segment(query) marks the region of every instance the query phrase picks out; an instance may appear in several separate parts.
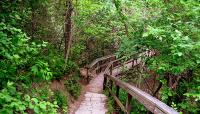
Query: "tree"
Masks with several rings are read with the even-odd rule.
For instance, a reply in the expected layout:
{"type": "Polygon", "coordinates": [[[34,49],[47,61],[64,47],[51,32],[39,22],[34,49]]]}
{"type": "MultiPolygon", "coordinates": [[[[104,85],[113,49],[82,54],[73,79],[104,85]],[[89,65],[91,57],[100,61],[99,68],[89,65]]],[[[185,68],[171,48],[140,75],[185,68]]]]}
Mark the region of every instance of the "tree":
{"type": "Polygon", "coordinates": [[[66,1],[67,9],[65,16],[65,23],[64,27],[65,25],[64,32],[65,43],[65,47],[64,56],[66,61],[67,61],[69,57],[70,49],[72,41],[72,32],[71,34],[72,30],[72,17],[73,9],[72,0],[68,0],[66,1]]]}

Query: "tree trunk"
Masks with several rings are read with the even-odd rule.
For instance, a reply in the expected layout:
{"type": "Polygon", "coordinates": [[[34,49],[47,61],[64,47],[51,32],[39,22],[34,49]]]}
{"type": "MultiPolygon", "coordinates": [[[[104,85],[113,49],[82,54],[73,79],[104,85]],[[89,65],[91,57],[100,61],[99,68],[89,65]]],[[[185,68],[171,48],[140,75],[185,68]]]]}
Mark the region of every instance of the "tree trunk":
{"type": "Polygon", "coordinates": [[[35,15],[35,11],[33,5],[31,3],[31,39],[35,38],[34,37],[35,30],[36,28],[35,15]]]}
{"type": "Polygon", "coordinates": [[[66,2],[67,6],[67,10],[65,16],[65,25],[64,32],[65,44],[65,48],[64,57],[67,62],[69,56],[71,44],[72,42],[72,34],[71,36],[72,32],[71,34],[72,28],[72,13],[73,11],[72,0],[67,0],[66,2]]]}

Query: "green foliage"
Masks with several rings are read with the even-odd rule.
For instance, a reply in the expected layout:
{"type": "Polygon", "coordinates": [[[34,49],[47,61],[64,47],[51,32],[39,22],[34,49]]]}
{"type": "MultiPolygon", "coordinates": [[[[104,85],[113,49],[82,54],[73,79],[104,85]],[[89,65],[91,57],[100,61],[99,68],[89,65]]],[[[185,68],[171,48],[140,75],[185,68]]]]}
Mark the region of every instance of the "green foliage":
{"type": "Polygon", "coordinates": [[[42,82],[44,83],[39,83],[41,84],[36,83],[32,84],[32,87],[26,88],[24,91],[24,93],[26,93],[30,95],[31,96],[38,98],[39,100],[52,101],[51,97],[52,98],[53,97],[53,93],[50,88],[48,83],[42,82]]]}
{"type": "MultiPolygon", "coordinates": [[[[145,114],[146,112],[146,110],[144,106],[140,104],[137,100],[133,99],[131,101],[131,109],[135,109],[133,110],[131,110],[131,114],[139,114],[137,113],[141,114],[145,114]]],[[[120,107],[116,108],[115,103],[114,105],[115,101],[114,99],[111,95],[108,99],[108,103],[107,104],[108,108],[108,112],[111,113],[115,112],[114,111],[121,114],[121,113],[125,113],[121,111],[120,107]]],[[[124,90],[122,89],[120,89],[119,93],[119,97],[120,101],[124,104],[126,104],[127,94],[128,93],[124,90]]],[[[104,92],[108,97],[109,93],[108,91],[104,91],[104,92]]],[[[116,87],[114,87],[113,90],[114,93],[116,91],[116,87]]]]}
{"type": "Polygon", "coordinates": [[[23,81],[24,79],[29,78],[33,75],[37,77],[45,80],[49,80],[53,78],[58,78],[63,75],[67,72],[71,72],[75,69],[77,68],[76,64],[70,61],[66,63],[63,58],[61,58],[59,54],[55,53],[55,51],[52,51],[48,54],[44,56],[42,52],[40,52],[42,48],[43,50],[47,45],[46,41],[41,44],[37,44],[33,42],[30,45],[28,38],[21,30],[6,24],[2,23],[0,25],[1,26],[1,30],[0,34],[1,38],[0,46],[1,48],[1,52],[0,54],[2,59],[0,63],[1,69],[0,67],[1,74],[0,78],[1,82],[1,84],[5,84],[9,80],[15,80],[15,77],[13,77],[16,73],[17,71],[18,73],[18,79],[23,81]],[[50,57],[45,57],[48,56],[50,57]],[[29,70],[30,67],[30,72],[29,70]]]}
{"type": "Polygon", "coordinates": [[[45,80],[48,80],[52,78],[52,73],[51,73],[49,68],[48,67],[48,63],[43,62],[41,61],[37,61],[35,65],[31,67],[31,71],[32,71],[34,75],[40,77],[45,80]]]}
{"type": "Polygon", "coordinates": [[[108,112],[109,114],[113,112],[114,110],[113,103],[114,105],[114,99],[111,95],[110,97],[109,95],[109,91],[103,91],[103,93],[107,96],[109,96],[107,101],[107,106],[106,106],[108,110],[108,112]]]}
{"type": "Polygon", "coordinates": [[[16,77],[14,77],[18,71],[18,73],[19,77],[25,75],[29,75],[24,72],[30,69],[24,69],[30,64],[33,59],[32,57],[36,56],[39,52],[39,51],[44,45],[42,44],[36,45],[34,42],[30,44],[28,42],[28,38],[21,30],[6,24],[2,23],[0,24],[1,28],[1,32],[0,33],[1,37],[0,48],[1,46],[0,52],[1,60],[0,65],[1,77],[0,75],[1,85],[2,85],[6,84],[8,80],[15,80],[16,77]]]}
{"type": "Polygon", "coordinates": [[[17,72],[17,79],[23,81],[29,81],[30,83],[30,79],[33,75],[40,79],[46,80],[50,80],[54,77],[59,77],[63,75],[64,75],[64,73],[68,71],[69,72],[74,70],[71,69],[76,69],[77,67],[74,63],[70,61],[66,64],[63,58],[62,60],[61,58],[58,54],[56,55],[55,51],[51,52],[49,57],[44,56],[43,55],[40,49],[44,49],[47,45],[46,41],[41,44],[37,44],[33,41],[30,45],[28,38],[21,30],[6,24],[2,23],[0,24],[1,28],[1,33],[0,31],[1,39],[0,45],[1,47],[1,54],[0,52],[1,57],[0,68],[1,74],[0,78],[1,82],[1,85],[6,84],[8,80],[16,80],[15,76],[17,72]],[[49,58],[52,57],[52,59],[49,58]]]}
{"type": "Polygon", "coordinates": [[[194,113],[198,113],[200,110],[199,105],[200,107],[200,91],[199,93],[200,89],[200,83],[199,85],[200,81],[199,72],[195,72],[199,74],[196,74],[196,75],[192,81],[188,83],[186,82],[185,81],[180,83],[180,87],[178,88],[178,92],[176,92],[176,96],[178,94],[183,95],[185,99],[180,103],[176,103],[178,109],[183,109],[183,111],[186,110],[187,112],[194,113]],[[186,89],[186,93],[184,90],[186,89]],[[183,89],[184,87],[185,89],[183,89]],[[188,104],[189,102],[189,106],[188,104]]]}
{"type": "Polygon", "coordinates": [[[57,102],[51,103],[52,102],[38,100],[37,98],[32,98],[28,95],[24,95],[16,90],[16,88],[12,82],[8,82],[6,88],[0,91],[0,104],[1,110],[0,108],[0,113],[4,114],[5,113],[14,114],[23,113],[21,114],[26,114],[27,112],[27,110],[31,110],[35,113],[37,114],[41,113],[46,114],[55,114],[57,112],[57,108],[58,108],[57,102]]]}
{"type": "Polygon", "coordinates": [[[0,2],[0,91],[0,113],[4,114],[7,113],[11,114],[14,113],[34,113],[53,114],[57,113],[57,109],[58,107],[56,103],[50,103],[53,102],[52,96],[53,97],[52,93],[47,85],[50,83],[45,83],[53,79],[59,79],[67,73],[71,73],[78,69],[77,65],[71,61],[65,62],[65,61],[57,49],[50,43],[44,42],[40,39],[51,42],[58,42],[63,34],[58,29],[63,23],[63,16],[56,11],[61,10],[63,14],[65,5],[63,1],[58,1],[49,2],[52,0],[30,0],[26,1],[22,0],[5,0],[0,2]],[[42,87],[37,86],[33,88],[33,86],[42,84],[43,83],[42,87]],[[9,81],[10,81],[15,82],[13,86],[9,81]],[[31,35],[31,39],[27,37],[31,35]],[[60,7],[57,9],[54,7],[60,7]]]}
{"type": "MultiPolygon", "coordinates": [[[[132,101],[131,99],[131,109],[135,109],[133,110],[131,110],[131,114],[144,113],[146,112],[146,110],[144,106],[140,104],[137,100],[133,99],[132,101]]],[[[119,95],[120,102],[121,100],[123,104],[126,104],[127,94],[128,93],[124,90],[120,90],[119,95]]]]}
{"type": "Polygon", "coordinates": [[[102,1],[86,0],[82,0],[74,3],[77,14],[73,17],[74,21],[74,30],[78,32],[74,33],[74,43],[72,46],[72,59],[79,57],[80,57],[79,61],[82,60],[80,63],[82,65],[86,63],[89,64],[89,62],[97,58],[112,52],[115,51],[114,45],[114,40],[116,37],[119,38],[114,31],[118,31],[119,28],[121,32],[122,27],[118,26],[120,24],[118,23],[123,24],[120,22],[114,20],[118,18],[117,17],[112,11],[113,7],[110,6],[110,1],[102,1]],[[78,55],[78,50],[82,50],[82,51],[81,55],[78,55]],[[76,55],[77,52],[77,56],[76,55]]]}
{"type": "Polygon", "coordinates": [[[52,71],[52,76],[51,76],[52,78],[50,79],[58,79],[62,78],[65,74],[71,73],[77,71],[78,67],[76,63],[70,60],[69,61],[65,61],[63,57],[63,55],[62,55],[58,52],[57,51],[53,45],[47,45],[46,49],[45,49],[38,55],[39,57],[35,59],[38,61],[44,60],[43,61],[49,64],[47,66],[50,71],[51,73],[52,71]]]}
{"type": "Polygon", "coordinates": [[[15,111],[18,112],[22,113],[23,111],[23,114],[26,109],[26,106],[24,102],[21,101],[22,97],[21,99],[21,94],[17,92],[15,86],[14,88],[13,83],[9,82],[7,84],[7,88],[3,88],[5,89],[1,90],[0,95],[0,107],[2,107],[0,111],[2,113],[14,113],[15,111]]]}
{"type": "Polygon", "coordinates": [[[70,57],[72,60],[76,60],[80,59],[81,55],[85,49],[86,48],[83,44],[79,43],[78,44],[74,44],[71,48],[72,53],[70,57]]]}
{"type": "Polygon", "coordinates": [[[40,113],[49,114],[53,114],[57,113],[57,109],[58,107],[57,102],[51,103],[47,101],[39,101],[39,100],[35,98],[31,98],[29,101],[29,97],[26,97],[27,102],[31,102],[33,103],[29,103],[29,107],[27,107],[35,111],[34,112],[34,113],[39,114],[40,113]]]}
{"type": "Polygon", "coordinates": [[[75,74],[77,75],[72,75],[67,81],[66,79],[65,86],[66,88],[71,95],[76,99],[77,99],[80,94],[81,90],[81,87],[79,83],[79,77],[78,76],[80,75],[75,74]]]}
{"type": "Polygon", "coordinates": [[[64,109],[62,111],[66,113],[67,111],[68,104],[67,100],[68,102],[67,96],[62,93],[62,92],[58,90],[54,92],[55,99],[57,102],[58,106],[62,109],[64,109]]]}
{"type": "Polygon", "coordinates": [[[147,59],[147,66],[152,70],[157,72],[160,76],[160,81],[164,84],[160,93],[163,101],[164,101],[178,110],[187,113],[199,113],[199,104],[198,100],[200,95],[198,89],[199,85],[198,80],[199,75],[200,45],[199,27],[200,13],[199,5],[198,1],[192,0],[185,1],[183,0],[169,1],[151,0],[141,1],[137,0],[128,4],[124,4],[124,6],[131,5],[133,9],[137,11],[133,14],[131,13],[127,13],[128,18],[132,16],[134,18],[128,19],[129,25],[134,28],[131,32],[129,39],[122,39],[122,43],[119,50],[117,54],[119,56],[124,56],[128,58],[137,53],[142,52],[149,49],[155,49],[157,53],[157,56],[147,59]],[[178,82],[177,89],[175,90],[170,87],[168,83],[167,74],[171,74],[174,79],[181,75],[182,77],[178,82]],[[189,70],[191,70],[196,73],[191,74],[189,77],[183,74],[189,70]]]}

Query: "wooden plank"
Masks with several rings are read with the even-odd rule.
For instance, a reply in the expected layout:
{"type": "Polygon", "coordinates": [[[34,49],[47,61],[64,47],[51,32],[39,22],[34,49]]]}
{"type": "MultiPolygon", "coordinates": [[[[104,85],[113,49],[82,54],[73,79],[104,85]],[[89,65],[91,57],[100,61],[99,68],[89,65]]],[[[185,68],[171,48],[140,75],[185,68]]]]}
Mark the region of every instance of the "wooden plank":
{"type": "MultiPolygon", "coordinates": [[[[147,93],[131,85],[120,80],[113,76],[109,75],[108,74],[108,78],[109,78],[117,85],[125,90],[142,104],[149,110],[154,113],[156,114],[160,114],[159,113],[155,113],[154,109],[159,109],[161,111],[165,114],[178,114],[178,112],[172,108],[168,106],[154,97],[153,97],[147,93]]],[[[158,112],[157,110],[156,112],[158,112]]]]}
{"type": "Polygon", "coordinates": [[[112,89],[108,88],[109,92],[113,97],[116,102],[121,109],[122,111],[127,112],[126,108],[125,107],[118,98],[111,90],[112,89]]]}
{"type": "Polygon", "coordinates": [[[104,74],[108,74],[109,72],[109,70],[113,62],[110,62],[104,72],[104,74]]]}
{"type": "Polygon", "coordinates": [[[116,56],[114,55],[110,55],[106,56],[96,59],[88,65],[86,66],[90,68],[96,64],[100,61],[105,60],[116,56]]]}
{"type": "Polygon", "coordinates": [[[126,114],[130,114],[131,112],[131,101],[132,97],[128,92],[126,102],[126,110],[127,110],[126,114]]]}
{"type": "Polygon", "coordinates": [[[113,63],[110,67],[110,75],[112,75],[113,67],[113,63]]]}
{"type": "Polygon", "coordinates": [[[165,113],[161,111],[161,110],[156,107],[154,111],[154,114],[165,114],[165,113]]]}
{"type": "Polygon", "coordinates": [[[118,85],[116,87],[116,96],[119,97],[119,89],[120,89],[118,85]]]}
{"type": "MultiPolygon", "coordinates": [[[[113,85],[113,81],[111,80],[108,81],[110,82],[109,85],[110,83],[109,87],[112,92],[113,85]]],[[[109,96],[110,98],[111,94],[109,91],[109,96]]]]}
{"type": "Polygon", "coordinates": [[[89,68],[87,68],[86,72],[87,76],[87,80],[86,78],[88,84],[89,82],[89,68]]]}
{"type": "Polygon", "coordinates": [[[105,90],[107,83],[107,74],[104,74],[104,79],[103,86],[103,90],[105,90]]]}

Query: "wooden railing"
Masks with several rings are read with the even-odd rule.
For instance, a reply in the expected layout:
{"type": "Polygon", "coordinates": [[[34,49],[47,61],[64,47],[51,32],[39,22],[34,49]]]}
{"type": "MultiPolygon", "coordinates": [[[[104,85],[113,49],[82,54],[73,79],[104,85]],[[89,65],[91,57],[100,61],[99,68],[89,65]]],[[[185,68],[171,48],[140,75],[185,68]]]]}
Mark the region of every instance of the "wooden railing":
{"type": "Polygon", "coordinates": [[[95,60],[90,64],[85,67],[84,69],[86,73],[85,72],[85,77],[87,81],[88,83],[91,77],[92,78],[94,75],[99,73],[105,70],[108,64],[112,61],[116,60],[116,59],[115,55],[109,55],[107,56],[106,56],[99,58],[95,60]]]}
{"type": "MultiPolygon", "coordinates": [[[[130,114],[131,110],[131,106],[130,103],[132,99],[133,98],[140,102],[143,105],[151,112],[155,114],[178,114],[178,112],[172,108],[168,106],[164,103],[147,93],[134,86],[129,84],[122,81],[116,77],[112,75],[114,70],[115,69],[123,65],[129,64],[129,69],[134,67],[141,63],[141,58],[137,58],[139,59],[133,59],[126,62],[123,63],[125,64],[115,64],[120,60],[117,60],[110,62],[104,72],[104,90],[108,90],[109,92],[109,96],[112,96],[117,104],[121,109],[121,110],[127,114],[130,114]],[[120,100],[119,98],[119,94],[120,88],[126,91],[127,93],[127,98],[125,106],[120,100]],[[115,93],[113,91],[113,85],[115,85],[116,86],[115,93]]],[[[146,55],[149,56],[153,56],[151,55],[146,55]]]]}
{"type": "Polygon", "coordinates": [[[155,55],[155,51],[150,50],[143,53],[138,54],[138,58],[136,59],[132,59],[128,61],[124,61],[124,59],[115,59],[117,58],[113,55],[111,55],[99,58],[92,62],[90,65],[86,66],[87,71],[86,75],[88,82],[89,80],[89,78],[99,73],[102,73],[103,71],[104,77],[104,85],[103,89],[109,91],[109,96],[112,96],[117,104],[121,109],[121,110],[127,114],[130,114],[131,110],[131,104],[130,106],[131,101],[133,98],[140,102],[143,105],[150,111],[155,114],[178,114],[178,112],[172,108],[168,106],[164,103],[147,93],[134,86],[129,84],[122,81],[116,77],[115,78],[116,72],[114,72],[115,69],[119,69],[119,67],[126,66],[130,69],[140,64],[141,62],[141,57],[139,56],[145,56],[150,57],[154,55],[155,55]],[[120,100],[119,97],[119,93],[120,89],[124,89],[127,93],[127,98],[125,106],[120,100]],[[114,84],[116,86],[116,90],[114,94],[113,90],[114,84]],[[115,74],[113,76],[113,73],[115,73],[115,74]]]}

